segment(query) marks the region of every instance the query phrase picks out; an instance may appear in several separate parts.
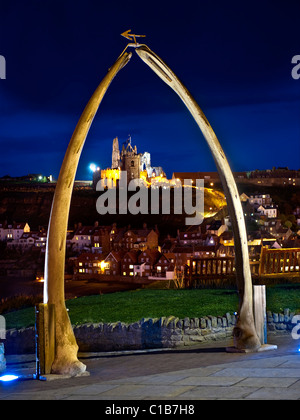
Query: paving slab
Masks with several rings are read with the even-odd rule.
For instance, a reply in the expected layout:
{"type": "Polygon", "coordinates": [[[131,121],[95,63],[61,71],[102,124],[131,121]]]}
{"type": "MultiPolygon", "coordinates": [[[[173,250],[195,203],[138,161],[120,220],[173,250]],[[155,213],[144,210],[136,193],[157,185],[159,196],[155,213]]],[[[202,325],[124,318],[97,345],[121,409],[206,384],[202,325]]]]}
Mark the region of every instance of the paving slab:
{"type": "Polygon", "coordinates": [[[237,377],[249,378],[253,377],[278,378],[282,377],[285,378],[300,378],[300,369],[284,368],[261,368],[263,367],[257,368],[229,367],[219,371],[214,374],[214,376],[237,377]]]}
{"type": "MultiPolygon", "coordinates": [[[[40,381],[31,379],[9,383],[0,383],[0,400],[95,400],[110,401],[131,400],[180,401],[230,399],[228,400],[280,399],[295,400],[300,399],[300,355],[298,351],[299,344],[289,336],[276,338],[272,337],[278,349],[267,352],[239,354],[226,353],[227,342],[204,343],[184,349],[163,350],[136,352],[85,353],[78,356],[84,362],[90,375],[76,378],[62,378],[56,381],[40,381]]],[[[7,372],[29,375],[35,373],[35,355],[18,355],[16,356],[7,356],[8,366],[7,372]]]]}

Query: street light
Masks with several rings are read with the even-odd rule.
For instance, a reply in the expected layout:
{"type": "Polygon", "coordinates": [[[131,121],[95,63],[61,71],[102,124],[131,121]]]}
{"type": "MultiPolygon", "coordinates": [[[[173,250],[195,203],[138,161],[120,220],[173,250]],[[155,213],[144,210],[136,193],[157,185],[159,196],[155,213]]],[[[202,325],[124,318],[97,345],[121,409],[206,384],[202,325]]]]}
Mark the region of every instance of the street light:
{"type": "Polygon", "coordinates": [[[92,163],[89,165],[89,169],[93,172],[94,172],[98,169],[97,168],[96,164],[92,163]]]}

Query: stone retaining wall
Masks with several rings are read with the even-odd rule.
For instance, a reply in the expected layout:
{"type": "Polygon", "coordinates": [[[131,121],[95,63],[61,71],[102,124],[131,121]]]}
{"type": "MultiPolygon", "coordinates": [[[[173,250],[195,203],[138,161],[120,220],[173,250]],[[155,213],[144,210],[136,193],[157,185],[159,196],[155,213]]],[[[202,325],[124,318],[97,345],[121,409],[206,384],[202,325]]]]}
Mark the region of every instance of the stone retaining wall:
{"type": "MultiPolygon", "coordinates": [[[[222,317],[207,316],[200,318],[188,318],[180,319],[172,316],[153,319],[143,319],[138,322],[129,325],[121,322],[111,323],[85,324],[73,327],[75,336],[81,352],[113,351],[120,350],[134,350],[152,348],[173,348],[185,346],[189,346],[206,341],[217,340],[223,340],[231,337],[236,321],[236,316],[228,313],[222,317]]],[[[34,327],[30,328],[17,330],[13,329],[6,332],[5,349],[6,354],[12,354],[35,353],[35,332],[34,327]]],[[[294,325],[291,322],[294,315],[289,309],[285,309],[283,313],[275,313],[267,312],[268,332],[272,334],[285,333],[290,333],[294,325]]]]}

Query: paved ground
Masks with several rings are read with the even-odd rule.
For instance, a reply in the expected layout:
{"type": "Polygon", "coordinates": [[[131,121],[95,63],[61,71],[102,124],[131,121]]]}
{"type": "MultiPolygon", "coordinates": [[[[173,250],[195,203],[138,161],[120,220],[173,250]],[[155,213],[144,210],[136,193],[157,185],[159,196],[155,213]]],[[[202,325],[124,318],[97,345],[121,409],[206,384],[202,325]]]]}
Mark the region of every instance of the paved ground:
{"type": "MultiPolygon", "coordinates": [[[[277,345],[278,349],[260,353],[245,354],[225,352],[229,342],[224,343],[218,342],[180,350],[171,350],[140,352],[106,353],[91,353],[79,354],[80,358],[87,366],[90,376],[50,381],[25,380],[6,383],[0,383],[0,400],[76,400],[93,399],[110,401],[115,400],[163,400],[174,401],[210,399],[232,399],[257,400],[282,399],[295,400],[300,399],[300,354],[298,350],[300,343],[289,336],[268,338],[268,343],[277,345]]],[[[29,375],[35,372],[35,355],[7,356],[8,365],[6,373],[14,372],[20,374],[29,375]]]]}

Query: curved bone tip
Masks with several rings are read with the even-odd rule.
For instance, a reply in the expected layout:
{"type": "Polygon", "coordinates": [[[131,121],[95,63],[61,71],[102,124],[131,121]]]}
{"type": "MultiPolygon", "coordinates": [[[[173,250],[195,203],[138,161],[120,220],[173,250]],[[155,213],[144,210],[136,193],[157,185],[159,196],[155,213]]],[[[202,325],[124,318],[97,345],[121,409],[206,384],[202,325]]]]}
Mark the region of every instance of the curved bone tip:
{"type": "Polygon", "coordinates": [[[149,55],[149,53],[152,53],[153,54],[149,47],[147,45],[143,44],[142,43],[139,47],[135,48],[136,53],[141,57],[144,56],[149,55]]]}
{"type": "Polygon", "coordinates": [[[125,52],[119,57],[125,59],[126,64],[129,60],[130,60],[132,56],[132,52],[125,52]]]}

